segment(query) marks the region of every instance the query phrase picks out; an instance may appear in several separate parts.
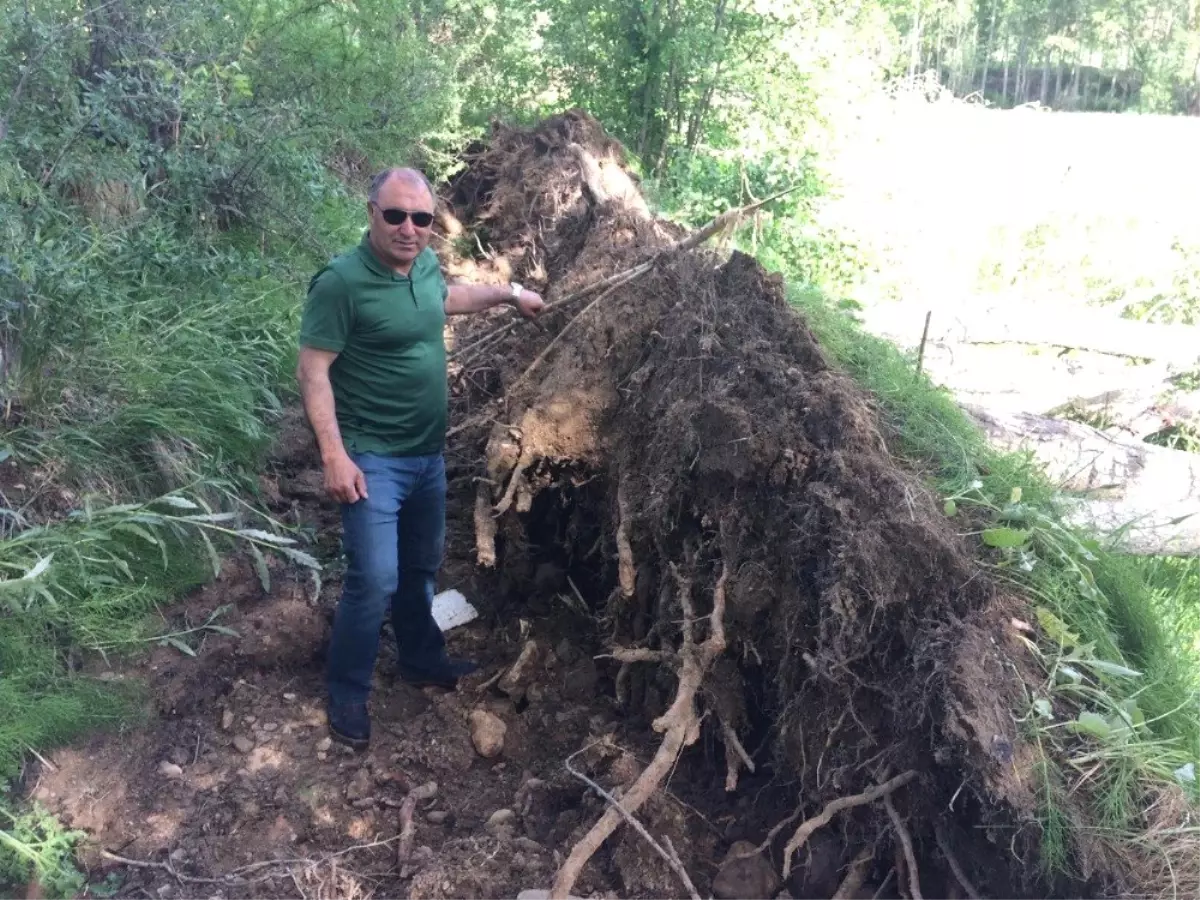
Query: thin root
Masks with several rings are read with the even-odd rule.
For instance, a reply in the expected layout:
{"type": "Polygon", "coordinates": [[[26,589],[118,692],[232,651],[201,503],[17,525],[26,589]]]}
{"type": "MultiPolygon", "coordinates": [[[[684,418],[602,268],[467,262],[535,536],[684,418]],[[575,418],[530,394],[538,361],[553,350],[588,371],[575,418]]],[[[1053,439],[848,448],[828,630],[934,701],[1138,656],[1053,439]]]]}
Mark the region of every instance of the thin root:
{"type": "Polygon", "coordinates": [[[744,766],[751,774],[755,773],[755,765],[737,736],[733,728],[724,722],[721,722],[722,730],[725,745],[727,772],[725,787],[726,793],[737,789],[740,767],[744,766]]]}
{"type": "Polygon", "coordinates": [[[907,868],[910,894],[912,900],[923,900],[920,890],[918,872],[911,837],[889,796],[884,795],[884,804],[902,847],[907,868]]]}
{"type": "Polygon", "coordinates": [[[971,900],[980,900],[981,896],[966,875],[950,846],[943,827],[939,823],[935,828],[935,837],[938,845],[955,877],[964,891],[971,900]]]}
{"type": "Polygon", "coordinates": [[[783,874],[785,881],[790,874],[792,856],[803,846],[814,832],[828,823],[839,811],[874,802],[909,783],[918,776],[915,770],[909,770],[882,784],[874,786],[858,794],[831,800],[818,815],[807,820],[799,826],[785,848],[784,853],[783,874]]]}

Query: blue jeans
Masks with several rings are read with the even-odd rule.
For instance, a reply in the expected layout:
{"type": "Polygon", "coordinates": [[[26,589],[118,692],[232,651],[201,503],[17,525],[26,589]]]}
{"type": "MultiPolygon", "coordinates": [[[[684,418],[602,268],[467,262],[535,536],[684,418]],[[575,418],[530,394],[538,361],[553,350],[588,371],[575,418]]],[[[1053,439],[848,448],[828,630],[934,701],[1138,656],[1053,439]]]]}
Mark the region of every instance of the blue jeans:
{"type": "Polygon", "coordinates": [[[382,623],[389,609],[397,642],[401,674],[433,671],[446,660],[445,638],[432,616],[435,579],[444,553],[446,480],[444,457],[440,454],[415,457],[392,457],[354,453],[350,456],[363,472],[367,487],[367,499],[342,505],[343,543],[347,564],[342,593],[334,620],[327,665],[327,685],[333,704],[365,703],[370,693],[382,623]]]}

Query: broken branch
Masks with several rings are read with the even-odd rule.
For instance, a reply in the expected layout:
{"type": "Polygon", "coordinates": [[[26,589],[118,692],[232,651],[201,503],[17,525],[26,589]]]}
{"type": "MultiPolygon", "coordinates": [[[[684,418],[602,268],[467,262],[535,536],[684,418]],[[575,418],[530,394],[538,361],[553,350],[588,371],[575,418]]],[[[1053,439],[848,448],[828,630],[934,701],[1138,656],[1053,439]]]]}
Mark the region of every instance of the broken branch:
{"type": "Polygon", "coordinates": [[[917,776],[916,770],[909,770],[882,784],[874,786],[854,795],[837,798],[828,802],[819,814],[803,822],[797,829],[785,848],[784,855],[783,875],[785,879],[790,875],[792,856],[804,845],[814,832],[828,823],[840,811],[874,802],[914,780],[917,776]]]}
{"type": "Polygon", "coordinates": [[[907,829],[892,802],[890,795],[885,795],[883,799],[885,807],[902,847],[908,873],[910,893],[912,900],[922,900],[919,883],[918,871],[910,834],[907,829]]]}

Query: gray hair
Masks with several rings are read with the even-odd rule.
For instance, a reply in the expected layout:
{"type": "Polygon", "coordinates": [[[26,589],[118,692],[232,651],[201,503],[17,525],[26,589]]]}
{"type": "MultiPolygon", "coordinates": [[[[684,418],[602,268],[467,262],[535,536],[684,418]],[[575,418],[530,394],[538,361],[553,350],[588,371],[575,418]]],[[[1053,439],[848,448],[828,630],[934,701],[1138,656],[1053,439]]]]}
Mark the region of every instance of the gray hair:
{"type": "Polygon", "coordinates": [[[431,184],[424,174],[417,169],[400,167],[390,167],[373,176],[370,183],[368,195],[368,201],[378,204],[379,194],[384,184],[394,177],[408,182],[412,184],[420,184],[428,191],[436,210],[437,196],[431,184]]]}

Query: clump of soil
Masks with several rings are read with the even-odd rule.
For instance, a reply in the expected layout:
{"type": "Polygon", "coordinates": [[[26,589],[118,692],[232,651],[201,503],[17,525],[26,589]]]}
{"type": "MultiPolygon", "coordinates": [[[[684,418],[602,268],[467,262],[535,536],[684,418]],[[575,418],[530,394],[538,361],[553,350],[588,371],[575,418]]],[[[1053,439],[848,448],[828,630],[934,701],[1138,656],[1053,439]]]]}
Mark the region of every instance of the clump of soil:
{"type": "MultiPolygon", "coordinates": [[[[896,463],[869,396],[830,364],[803,320],[786,302],[782,281],[744,255],[698,251],[665,255],[649,274],[601,298],[551,312],[545,332],[516,328],[483,352],[474,349],[493,322],[464,324],[455,335],[459,411],[469,417],[455,437],[459,454],[484,456],[475,516],[478,560],[494,567],[497,589],[516,599],[541,594],[545,567],[570,576],[570,590],[605,627],[601,646],[623,658],[602,661],[620,708],[633,721],[654,720],[671,706],[685,649],[681,627],[709,616],[720,583],[725,595],[726,650],[708,671],[697,697],[703,722],[697,749],[685,751],[678,770],[705,787],[710,809],[745,808],[742,828],[753,842],[797,805],[806,819],[830,802],[911,770],[918,779],[891,799],[912,836],[921,879],[934,893],[954,885],[936,834],[992,893],[1013,896],[1045,889],[1011,852],[1033,850],[1031,787],[1016,768],[1028,755],[1008,713],[1019,683],[1003,663],[1006,598],[997,594],[922,482],[896,463]]],[[[478,228],[519,277],[544,284],[551,301],[642,262],[670,245],[678,232],[650,218],[615,144],[591,117],[575,110],[525,131],[499,126],[449,192],[458,219],[466,229],[478,228]]],[[[876,888],[889,874],[901,846],[884,804],[872,802],[834,818],[833,868],[842,872],[862,847],[872,847],[865,880],[876,888]]],[[[770,849],[776,864],[791,829],[784,829],[770,849]]],[[[627,891],[644,896],[651,886],[623,879],[627,891]]],[[[788,887],[804,891],[802,864],[788,887]]]]}

